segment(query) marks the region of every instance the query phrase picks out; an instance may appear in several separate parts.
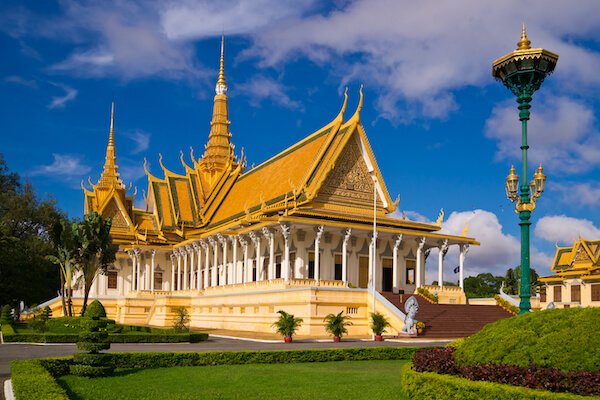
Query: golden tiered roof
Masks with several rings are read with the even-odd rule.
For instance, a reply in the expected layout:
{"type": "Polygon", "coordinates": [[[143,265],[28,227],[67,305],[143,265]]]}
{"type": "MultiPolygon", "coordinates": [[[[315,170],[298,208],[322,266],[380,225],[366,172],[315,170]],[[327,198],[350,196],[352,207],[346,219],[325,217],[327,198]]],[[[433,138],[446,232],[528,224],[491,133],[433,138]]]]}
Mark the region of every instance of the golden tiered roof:
{"type": "MultiPolygon", "coordinates": [[[[211,128],[204,154],[198,160],[190,153],[191,164],[186,163],[182,152],[181,161],[185,173],[179,174],[171,171],[164,166],[159,154],[159,163],[165,177],[161,178],[150,173],[144,164],[148,180],[148,191],[145,211],[133,208],[133,196],[125,197],[125,188],[118,177],[113,134],[114,114],[111,123],[105,170],[98,185],[92,185],[92,191],[84,189],[86,197],[86,212],[97,210],[120,221],[112,227],[113,236],[118,243],[155,246],[162,245],[168,246],[218,233],[240,233],[266,225],[283,221],[326,224],[357,228],[368,228],[372,223],[375,190],[377,194],[376,209],[379,229],[402,233],[415,233],[448,239],[448,235],[438,234],[439,226],[385,216],[395,210],[397,205],[390,197],[360,119],[363,100],[362,86],[357,109],[348,120],[344,119],[348,98],[346,91],[341,109],[330,123],[257,166],[245,172],[245,158],[235,156],[229,128],[227,93],[224,65],[224,49],[222,40],[219,72],[214,100],[211,128]],[[108,209],[97,202],[105,182],[112,182],[112,198],[103,202],[117,205],[108,209]]],[[[478,243],[473,239],[457,237],[462,242],[478,243]]]]}
{"type": "Polygon", "coordinates": [[[557,247],[555,256],[551,268],[551,270],[556,274],[541,278],[540,280],[547,282],[567,279],[571,278],[590,279],[600,279],[600,240],[586,240],[580,237],[574,242],[573,246],[567,247],[557,247]]]}

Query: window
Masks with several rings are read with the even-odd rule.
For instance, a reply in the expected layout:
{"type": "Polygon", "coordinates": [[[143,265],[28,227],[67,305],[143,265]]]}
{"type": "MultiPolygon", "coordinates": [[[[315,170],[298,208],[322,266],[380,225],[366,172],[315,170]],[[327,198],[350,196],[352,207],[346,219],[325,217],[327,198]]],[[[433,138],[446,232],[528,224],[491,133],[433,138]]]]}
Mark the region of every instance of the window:
{"type": "Polygon", "coordinates": [[[406,284],[413,284],[415,283],[415,279],[416,273],[415,275],[416,267],[416,260],[412,259],[408,259],[407,261],[406,259],[406,284]]]}
{"type": "Polygon", "coordinates": [[[108,289],[117,289],[117,282],[118,272],[113,270],[109,270],[107,273],[107,278],[108,283],[107,285],[108,289]]]}
{"type": "Polygon", "coordinates": [[[594,301],[600,301],[600,284],[592,284],[591,287],[591,300],[594,301]]]}
{"type": "Polygon", "coordinates": [[[336,254],[335,257],[335,262],[334,279],[337,280],[342,280],[342,255],[340,254],[336,254]]]}
{"type": "Polygon", "coordinates": [[[315,253],[313,252],[309,252],[308,271],[308,279],[314,279],[315,273],[315,253]]]}
{"type": "Polygon", "coordinates": [[[540,302],[545,302],[547,301],[546,296],[546,288],[547,287],[544,286],[540,287],[540,302]]]}
{"type": "Polygon", "coordinates": [[[572,285],[571,288],[571,302],[580,302],[581,300],[581,286],[579,285],[572,285]]]}
{"type": "Polygon", "coordinates": [[[381,278],[382,286],[382,290],[387,292],[391,292],[393,288],[393,259],[386,257],[382,259],[382,274],[381,278]]]}
{"type": "Polygon", "coordinates": [[[559,286],[554,286],[554,302],[562,302],[562,285],[557,285],[559,286]]]}

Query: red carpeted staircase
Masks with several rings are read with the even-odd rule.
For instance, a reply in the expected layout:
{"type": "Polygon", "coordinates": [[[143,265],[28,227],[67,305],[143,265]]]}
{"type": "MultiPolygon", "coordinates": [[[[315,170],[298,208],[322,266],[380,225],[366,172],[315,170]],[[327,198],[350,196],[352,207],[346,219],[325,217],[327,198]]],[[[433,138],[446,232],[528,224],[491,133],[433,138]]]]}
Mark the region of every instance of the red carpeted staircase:
{"type": "MultiPolygon", "coordinates": [[[[466,305],[444,304],[433,304],[423,297],[419,295],[415,295],[419,305],[419,310],[416,316],[416,320],[424,322],[426,326],[425,332],[418,336],[428,338],[456,338],[469,336],[479,331],[487,324],[513,315],[498,306],[486,305],[466,305]]],[[[394,305],[404,312],[404,301],[411,297],[411,294],[398,295],[391,292],[382,292],[381,294],[394,305]]]]}

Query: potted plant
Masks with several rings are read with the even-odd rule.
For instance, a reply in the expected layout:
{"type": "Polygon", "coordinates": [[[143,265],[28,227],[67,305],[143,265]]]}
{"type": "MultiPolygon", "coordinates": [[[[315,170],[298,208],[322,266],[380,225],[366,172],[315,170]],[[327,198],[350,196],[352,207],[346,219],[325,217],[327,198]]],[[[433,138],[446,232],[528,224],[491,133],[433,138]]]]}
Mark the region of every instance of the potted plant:
{"type": "Polygon", "coordinates": [[[378,312],[374,313],[371,313],[371,324],[370,326],[375,336],[375,341],[383,341],[382,333],[386,332],[386,328],[390,326],[388,319],[382,314],[378,312]]]}
{"type": "Polygon", "coordinates": [[[342,336],[348,332],[346,327],[352,325],[352,321],[349,321],[350,317],[346,315],[343,315],[343,311],[339,312],[341,313],[335,314],[332,313],[327,315],[324,319],[326,332],[330,333],[333,337],[333,342],[340,342],[342,336]]]}
{"type": "Polygon", "coordinates": [[[277,333],[281,334],[284,338],[284,343],[291,343],[293,335],[300,326],[303,321],[303,318],[297,318],[292,314],[290,314],[280,309],[277,313],[280,315],[276,322],[271,325],[276,328],[277,333]]]}
{"type": "Polygon", "coordinates": [[[422,334],[426,327],[424,322],[420,321],[418,321],[415,326],[418,335],[422,334]]]}

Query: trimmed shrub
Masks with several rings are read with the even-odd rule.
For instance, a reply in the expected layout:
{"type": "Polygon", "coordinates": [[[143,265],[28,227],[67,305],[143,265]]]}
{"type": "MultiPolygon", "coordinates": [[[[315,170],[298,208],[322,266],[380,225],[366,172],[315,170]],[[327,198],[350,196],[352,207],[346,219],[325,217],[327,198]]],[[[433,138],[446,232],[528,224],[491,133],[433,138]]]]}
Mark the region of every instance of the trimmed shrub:
{"type": "Polygon", "coordinates": [[[97,319],[102,318],[106,318],[106,312],[104,307],[99,300],[94,300],[87,308],[84,315],[85,317],[90,318],[97,319]]]}
{"type": "Polygon", "coordinates": [[[113,365],[117,368],[151,368],[181,366],[227,365],[275,363],[291,363],[314,362],[343,361],[378,360],[409,360],[419,348],[415,347],[377,347],[373,348],[357,348],[310,350],[268,351],[226,352],[180,353],[110,353],[113,365]]]}
{"type": "Polygon", "coordinates": [[[461,376],[473,381],[484,381],[558,392],[569,392],[581,395],[600,395],[600,372],[565,372],[557,369],[534,366],[524,367],[512,365],[474,365],[457,367],[452,355],[456,349],[450,347],[444,348],[429,348],[418,351],[413,358],[413,369],[418,372],[429,372],[461,376]]]}
{"type": "Polygon", "coordinates": [[[13,317],[11,313],[11,309],[10,305],[7,304],[2,307],[0,311],[0,324],[3,325],[12,323],[14,321],[13,317]]]}
{"type": "MultiPolygon", "coordinates": [[[[79,339],[77,343],[77,348],[82,351],[86,351],[90,354],[79,354],[75,360],[75,365],[70,366],[71,373],[75,375],[87,377],[97,377],[109,375],[114,369],[106,364],[107,359],[106,354],[98,354],[99,351],[110,349],[110,343],[108,340],[108,334],[106,331],[107,321],[99,319],[106,316],[103,306],[97,301],[98,305],[89,308],[86,312],[90,319],[85,318],[81,323],[83,327],[87,328],[87,331],[82,331],[79,335],[79,339]]],[[[93,306],[96,301],[91,304],[93,306]]]]}
{"type": "MultiPolygon", "coordinates": [[[[124,333],[122,334],[108,334],[108,342],[113,343],[181,343],[188,342],[195,343],[208,340],[208,334],[204,333],[183,333],[179,334],[169,333],[154,334],[140,333],[124,333]]],[[[37,333],[15,334],[14,330],[8,325],[3,325],[2,330],[5,342],[38,343],[77,343],[79,339],[79,334],[67,334],[37,333]]]]}
{"type": "MultiPolygon", "coordinates": [[[[75,364],[70,366],[70,370],[71,374],[79,376],[92,378],[95,377],[103,377],[112,374],[114,368],[107,366],[99,365],[75,364]]],[[[96,354],[90,354],[94,356],[98,354],[96,354]]]]}
{"type": "Polygon", "coordinates": [[[489,382],[473,381],[460,377],[430,372],[419,372],[412,370],[410,363],[402,368],[402,379],[401,384],[407,398],[414,400],[485,400],[510,399],[531,400],[578,400],[591,399],[588,397],[565,393],[559,393],[489,382]]]}
{"type": "Polygon", "coordinates": [[[589,307],[587,308],[555,309],[523,314],[487,325],[478,333],[465,339],[457,348],[454,357],[458,365],[491,364],[503,364],[524,366],[534,365],[556,368],[565,371],[600,371],[600,331],[597,326],[600,319],[600,308],[589,307]]]}
{"type": "Polygon", "coordinates": [[[414,369],[419,372],[434,372],[442,374],[454,374],[459,373],[452,355],[455,349],[451,347],[446,347],[444,348],[430,348],[422,349],[415,353],[413,359],[414,369]]]}
{"type": "Polygon", "coordinates": [[[434,294],[429,291],[428,289],[422,287],[417,289],[417,293],[429,300],[433,303],[435,303],[437,304],[439,300],[437,295],[434,294]]]}
{"type": "Polygon", "coordinates": [[[494,298],[496,301],[497,305],[501,307],[507,311],[515,315],[520,311],[519,307],[516,306],[510,303],[499,295],[495,295],[494,298]]]}
{"type": "Polygon", "coordinates": [[[41,399],[48,400],[68,400],[69,398],[64,389],[57,383],[49,372],[44,368],[39,360],[23,360],[21,361],[13,361],[11,364],[11,379],[14,393],[16,398],[20,400],[37,400],[41,399]]]}
{"type": "Polygon", "coordinates": [[[50,307],[49,306],[45,306],[42,311],[40,315],[42,320],[47,321],[52,317],[52,311],[50,307]]]}

